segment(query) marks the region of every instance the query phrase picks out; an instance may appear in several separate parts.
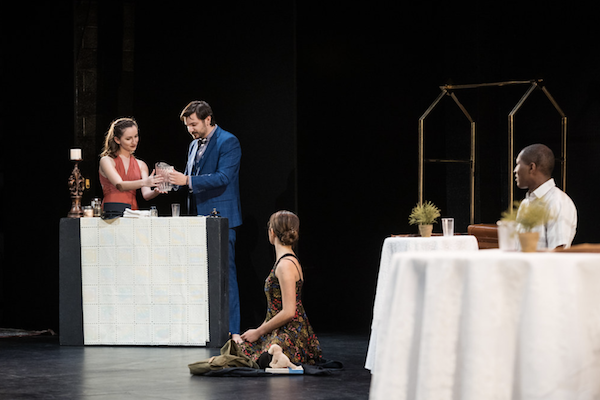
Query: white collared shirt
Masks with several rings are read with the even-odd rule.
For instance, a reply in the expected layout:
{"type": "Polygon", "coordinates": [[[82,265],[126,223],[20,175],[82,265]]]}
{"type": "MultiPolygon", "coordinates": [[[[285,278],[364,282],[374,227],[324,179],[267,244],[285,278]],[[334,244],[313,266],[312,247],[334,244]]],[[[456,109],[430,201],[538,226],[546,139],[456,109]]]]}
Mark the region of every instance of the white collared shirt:
{"type": "Polygon", "coordinates": [[[538,245],[538,249],[553,249],[562,245],[566,247],[570,247],[576,233],[577,221],[577,211],[573,202],[569,196],[557,187],[553,178],[551,178],[531,193],[527,193],[521,205],[525,205],[532,201],[543,198],[548,207],[550,215],[554,216],[554,219],[545,224],[532,229],[533,232],[539,232],[540,234],[538,245]]]}

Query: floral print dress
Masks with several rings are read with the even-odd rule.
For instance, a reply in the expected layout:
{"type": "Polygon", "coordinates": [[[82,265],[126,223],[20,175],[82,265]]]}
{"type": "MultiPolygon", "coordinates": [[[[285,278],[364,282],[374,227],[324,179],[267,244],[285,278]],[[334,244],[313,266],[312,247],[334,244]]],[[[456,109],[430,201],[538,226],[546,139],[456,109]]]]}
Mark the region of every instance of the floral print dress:
{"type": "MultiPolygon", "coordinates": [[[[245,342],[240,346],[243,352],[250,358],[255,361],[274,344],[278,344],[282,349],[284,354],[295,364],[317,364],[321,359],[321,349],[319,341],[309,322],[301,300],[302,278],[296,282],[296,312],[291,321],[267,334],[262,336],[255,342],[245,342]]],[[[292,257],[297,258],[294,254],[288,253],[278,259],[266,280],[264,289],[267,300],[267,313],[265,321],[269,320],[282,310],[282,295],[279,281],[275,274],[277,266],[284,257],[292,257]]]]}

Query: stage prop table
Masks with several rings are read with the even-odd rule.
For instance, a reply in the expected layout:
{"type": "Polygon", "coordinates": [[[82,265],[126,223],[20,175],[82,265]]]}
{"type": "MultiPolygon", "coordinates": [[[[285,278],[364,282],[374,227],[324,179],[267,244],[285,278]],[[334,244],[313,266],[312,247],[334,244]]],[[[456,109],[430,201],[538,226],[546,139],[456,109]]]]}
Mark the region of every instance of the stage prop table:
{"type": "Polygon", "coordinates": [[[393,256],[387,281],[379,283],[387,287],[376,295],[382,307],[378,329],[378,340],[369,399],[471,400],[492,399],[519,400],[523,399],[582,400],[600,399],[600,254],[570,253],[527,253],[487,250],[475,252],[416,252],[398,253],[393,256]]]}
{"type": "Polygon", "coordinates": [[[192,217],[162,218],[119,218],[106,221],[99,218],[61,219],[60,224],[59,332],[61,345],[164,345],[221,347],[228,337],[228,220],[223,218],[192,217]]]}
{"type": "Polygon", "coordinates": [[[388,287],[386,284],[389,278],[392,267],[392,259],[395,254],[410,251],[428,252],[431,251],[478,251],[478,243],[476,237],[471,235],[456,235],[448,237],[441,236],[423,237],[395,236],[386,238],[383,244],[378,275],[376,292],[371,329],[371,333],[365,366],[369,370],[373,371],[376,354],[378,328],[382,313],[388,305],[382,300],[388,297],[384,292],[388,287]]]}

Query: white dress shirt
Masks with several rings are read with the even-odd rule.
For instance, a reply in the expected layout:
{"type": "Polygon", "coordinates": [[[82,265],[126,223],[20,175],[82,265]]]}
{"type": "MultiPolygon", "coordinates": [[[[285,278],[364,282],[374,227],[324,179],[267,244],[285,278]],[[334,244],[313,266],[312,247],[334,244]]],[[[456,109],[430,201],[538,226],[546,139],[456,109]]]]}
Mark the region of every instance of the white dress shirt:
{"type": "Polygon", "coordinates": [[[531,193],[527,193],[525,199],[522,201],[521,206],[526,205],[530,202],[538,199],[542,199],[547,203],[549,213],[555,218],[546,224],[536,227],[531,231],[540,233],[537,250],[546,249],[553,249],[562,245],[566,247],[570,247],[576,233],[577,219],[577,211],[573,202],[569,196],[557,187],[553,178],[551,178],[531,193]]]}

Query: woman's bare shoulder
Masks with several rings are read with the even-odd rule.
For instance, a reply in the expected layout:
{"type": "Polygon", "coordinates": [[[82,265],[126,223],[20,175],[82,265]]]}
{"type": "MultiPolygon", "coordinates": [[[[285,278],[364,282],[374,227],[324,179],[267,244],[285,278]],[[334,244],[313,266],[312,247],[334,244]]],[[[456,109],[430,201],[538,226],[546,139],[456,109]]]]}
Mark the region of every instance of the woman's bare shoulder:
{"type": "Polygon", "coordinates": [[[110,156],[106,155],[100,158],[100,162],[110,162],[114,164],[115,162],[114,158],[110,156]]]}
{"type": "Polygon", "coordinates": [[[298,260],[292,257],[285,257],[280,260],[276,272],[276,276],[279,271],[282,275],[286,275],[291,274],[296,277],[300,278],[301,265],[298,260]]]}
{"type": "Polygon", "coordinates": [[[115,159],[109,156],[104,156],[100,158],[100,163],[99,161],[100,167],[101,170],[104,165],[104,167],[108,167],[110,166],[115,167],[116,165],[115,159]]]}
{"type": "Polygon", "coordinates": [[[115,159],[109,156],[104,156],[100,158],[99,167],[99,171],[102,175],[102,176],[106,177],[106,174],[104,169],[111,170],[111,169],[116,167],[115,159]]]}

